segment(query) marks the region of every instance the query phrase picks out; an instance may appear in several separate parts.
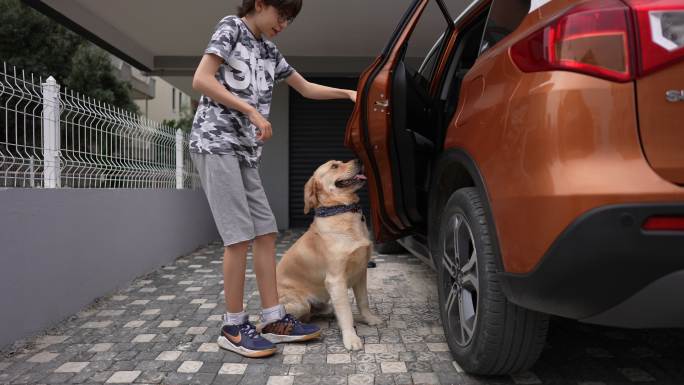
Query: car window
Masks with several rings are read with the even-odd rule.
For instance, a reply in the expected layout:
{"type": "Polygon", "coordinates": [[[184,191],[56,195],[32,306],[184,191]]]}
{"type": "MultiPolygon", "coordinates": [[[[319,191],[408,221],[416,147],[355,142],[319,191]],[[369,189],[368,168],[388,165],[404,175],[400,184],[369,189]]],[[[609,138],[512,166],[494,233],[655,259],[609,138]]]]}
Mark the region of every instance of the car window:
{"type": "Polygon", "coordinates": [[[429,78],[433,72],[440,52],[442,47],[442,41],[445,35],[442,35],[433,46],[429,52],[427,57],[423,61],[418,70],[419,74],[425,78],[429,78]]]}
{"type": "Polygon", "coordinates": [[[426,89],[429,85],[445,40],[440,38],[449,28],[447,21],[438,5],[436,1],[429,1],[406,44],[403,61],[410,73],[415,74],[415,81],[426,89]]]}
{"type": "Polygon", "coordinates": [[[481,53],[492,47],[507,36],[517,28],[528,13],[531,5],[531,0],[493,0],[480,46],[480,53],[481,53]]]}
{"type": "Polygon", "coordinates": [[[458,35],[455,47],[452,51],[447,70],[441,84],[442,89],[439,95],[439,99],[443,107],[443,120],[442,124],[446,125],[451,119],[457,107],[460,94],[461,84],[466,74],[475,63],[479,55],[479,50],[486,19],[487,13],[480,14],[468,25],[462,26],[458,35]]]}

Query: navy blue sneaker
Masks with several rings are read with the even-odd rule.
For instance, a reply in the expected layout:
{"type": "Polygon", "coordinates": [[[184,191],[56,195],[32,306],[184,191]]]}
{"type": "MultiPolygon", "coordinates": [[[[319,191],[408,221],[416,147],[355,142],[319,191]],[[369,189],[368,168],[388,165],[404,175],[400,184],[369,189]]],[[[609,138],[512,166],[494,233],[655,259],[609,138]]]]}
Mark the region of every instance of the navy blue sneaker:
{"type": "Polygon", "coordinates": [[[221,348],[234,352],[246,357],[256,358],[269,356],[275,353],[277,349],[275,345],[261,336],[257,331],[254,325],[249,322],[246,322],[240,325],[224,325],[221,329],[221,334],[218,338],[217,343],[221,348]]]}
{"type": "Polygon", "coordinates": [[[321,331],[319,327],[315,325],[302,323],[289,314],[287,314],[280,320],[269,324],[263,327],[261,331],[263,337],[268,340],[274,343],[289,342],[304,341],[314,339],[320,337],[321,331]]]}

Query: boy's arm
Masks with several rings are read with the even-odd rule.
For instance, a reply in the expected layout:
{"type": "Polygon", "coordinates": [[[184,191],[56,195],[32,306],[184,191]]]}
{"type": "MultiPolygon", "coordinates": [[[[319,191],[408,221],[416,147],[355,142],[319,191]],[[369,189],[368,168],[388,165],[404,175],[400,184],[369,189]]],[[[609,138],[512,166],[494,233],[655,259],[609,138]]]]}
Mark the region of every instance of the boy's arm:
{"type": "Polygon", "coordinates": [[[331,99],[349,99],[356,103],[356,90],[341,89],[325,86],[314,83],[308,81],[295,71],[285,79],[286,83],[297,91],[303,96],[310,99],[316,99],[320,100],[331,99]]]}
{"type": "Polygon", "coordinates": [[[259,140],[268,140],[272,135],[272,131],[271,124],[258,111],[258,110],[230,92],[216,80],[215,75],[224,59],[212,54],[204,54],[194,75],[192,85],[193,89],[227,107],[244,113],[259,130],[258,137],[259,140]]]}

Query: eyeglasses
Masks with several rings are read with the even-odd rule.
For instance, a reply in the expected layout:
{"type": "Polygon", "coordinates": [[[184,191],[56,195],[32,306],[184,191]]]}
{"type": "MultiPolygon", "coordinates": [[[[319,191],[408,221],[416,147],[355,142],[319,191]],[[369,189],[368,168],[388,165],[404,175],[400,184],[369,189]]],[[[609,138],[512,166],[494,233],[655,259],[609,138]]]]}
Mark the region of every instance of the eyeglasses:
{"type": "Polygon", "coordinates": [[[294,21],[294,17],[290,16],[285,13],[281,11],[278,11],[278,22],[281,24],[285,22],[289,25],[294,21]]]}

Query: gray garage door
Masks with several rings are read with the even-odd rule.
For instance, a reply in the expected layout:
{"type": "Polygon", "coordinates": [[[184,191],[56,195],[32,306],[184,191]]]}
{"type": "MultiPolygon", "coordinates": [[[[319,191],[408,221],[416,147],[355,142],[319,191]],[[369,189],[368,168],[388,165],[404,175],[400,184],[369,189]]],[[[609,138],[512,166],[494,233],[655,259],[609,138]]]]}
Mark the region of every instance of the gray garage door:
{"type": "MultiPolygon", "coordinates": [[[[290,90],[290,125],[289,162],[290,166],[289,205],[290,224],[291,228],[308,227],[313,218],[312,214],[304,215],[303,210],[303,187],[316,168],[327,161],[333,159],[346,161],[356,156],[344,146],[344,136],[346,125],[353,108],[353,103],[345,100],[319,101],[302,98],[296,91],[290,90]]],[[[356,89],[358,78],[313,78],[309,80],[321,84],[341,88],[356,89]]],[[[367,192],[365,186],[360,192],[361,202],[367,217],[369,215],[367,192]]]]}

